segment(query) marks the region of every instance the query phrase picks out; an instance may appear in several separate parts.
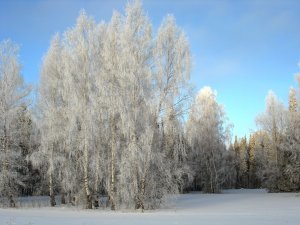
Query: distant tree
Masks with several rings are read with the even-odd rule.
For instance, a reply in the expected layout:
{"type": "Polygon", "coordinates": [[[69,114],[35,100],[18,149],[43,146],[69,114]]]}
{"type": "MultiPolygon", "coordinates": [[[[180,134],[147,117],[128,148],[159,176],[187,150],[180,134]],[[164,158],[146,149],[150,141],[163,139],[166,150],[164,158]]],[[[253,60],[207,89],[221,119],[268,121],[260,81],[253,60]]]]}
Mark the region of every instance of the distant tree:
{"type": "Polygon", "coordinates": [[[257,170],[256,163],[256,155],[255,148],[256,144],[255,135],[253,134],[251,134],[249,139],[248,152],[248,158],[247,166],[248,172],[248,187],[251,188],[257,188],[259,187],[257,183],[258,183],[256,175],[256,168],[257,170]]]}
{"type": "Polygon", "coordinates": [[[237,137],[238,136],[235,136],[234,145],[233,144],[234,156],[235,172],[236,177],[235,182],[235,188],[239,188],[241,185],[241,179],[240,181],[241,174],[241,158],[240,143],[237,137]]]}
{"type": "Polygon", "coordinates": [[[261,187],[263,183],[266,188],[266,183],[268,176],[266,172],[268,167],[268,155],[270,147],[270,139],[266,132],[262,130],[252,133],[252,135],[255,141],[254,148],[255,175],[256,179],[257,180],[251,181],[257,183],[257,187],[261,187]]]}
{"type": "MultiPolygon", "coordinates": [[[[282,153],[282,162],[280,167],[281,175],[279,182],[279,187],[281,191],[300,191],[300,152],[299,148],[300,140],[300,114],[298,109],[299,101],[296,94],[296,90],[291,88],[289,94],[289,110],[287,113],[287,122],[285,131],[283,135],[282,141],[279,148],[282,153]]],[[[296,78],[299,80],[299,74],[296,78]]]]}
{"type": "Polygon", "coordinates": [[[264,163],[266,164],[262,179],[263,181],[263,185],[271,191],[278,191],[282,189],[280,182],[280,178],[282,173],[281,168],[283,164],[283,151],[281,151],[280,146],[282,143],[285,127],[286,129],[286,116],[287,114],[282,103],[278,101],[274,93],[270,91],[266,99],[266,112],[257,118],[257,123],[265,133],[268,137],[268,143],[266,148],[267,152],[267,161],[264,163]]]}
{"type": "Polygon", "coordinates": [[[299,112],[296,112],[297,115],[294,115],[295,112],[291,112],[289,115],[288,125],[284,134],[283,139],[279,148],[281,152],[281,164],[279,168],[280,174],[278,181],[278,191],[300,191],[300,149],[299,151],[300,144],[300,117],[299,112]]]}
{"type": "Polygon", "coordinates": [[[294,88],[290,88],[289,93],[289,110],[290,112],[294,112],[298,111],[298,104],[297,100],[296,91],[294,88]]]}
{"type": "Polygon", "coordinates": [[[231,143],[230,143],[224,155],[224,162],[225,174],[224,172],[225,177],[225,181],[223,185],[223,188],[229,189],[234,188],[236,188],[236,181],[237,177],[236,172],[237,174],[236,165],[236,157],[234,147],[235,146],[231,143]]]}
{"type": "Polygon", "coordinates": [[[224,154],[226,150],[225,144],[226,138],[225,115],[222,106],[217,103],[216,98],[216,93],[209,87],[205,87],[200,90],[191,109],[187,126],[187,134],[192,150],[192,157],[199,164],[195,166],[196,169],[195,174],[199,173],[200,175],[202,189],[206,192],[213,193],[217,193],[221,191],[221,187],[225,180],[224,172],[225,172],[223,161],[224,154]]]}
{"type": "Polygon", "coordinates": [[[247,188],[248,186],[248,174],[249,160],[249,156],[247,139],[248,138],[244,137],[242,139],[241,137],[239,149],[240,151],[239,160],[240,166],[240,175],[241,187],[247,188]]]}

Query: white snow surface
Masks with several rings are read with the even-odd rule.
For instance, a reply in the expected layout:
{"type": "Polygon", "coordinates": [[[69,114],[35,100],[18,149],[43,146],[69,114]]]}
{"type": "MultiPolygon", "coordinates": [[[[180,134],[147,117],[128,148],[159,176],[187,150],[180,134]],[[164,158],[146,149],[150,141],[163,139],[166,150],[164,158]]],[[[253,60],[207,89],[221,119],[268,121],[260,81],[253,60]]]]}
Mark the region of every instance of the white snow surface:
{"type": "Polygon", "coordinates": [[[113,212],[105,209],[86,210],[75,208],[58,206],[53,208],[48,207],[32,208],[4,209],[0,209],[0,225],[100,225],[127,225],[156,224],[179,225],[195,224],[204,225],[286,225],[284,224],[296,225],[300,224],[300,193],[267,193],[264,189],[256,190],[251,190],[243,189],[241,190],[226,190],[221,194],[210,194],[192,193],[179,195],[167,206],[163,206],[161,209],[142,212],[132,211],[117,211],[113,212]]]}

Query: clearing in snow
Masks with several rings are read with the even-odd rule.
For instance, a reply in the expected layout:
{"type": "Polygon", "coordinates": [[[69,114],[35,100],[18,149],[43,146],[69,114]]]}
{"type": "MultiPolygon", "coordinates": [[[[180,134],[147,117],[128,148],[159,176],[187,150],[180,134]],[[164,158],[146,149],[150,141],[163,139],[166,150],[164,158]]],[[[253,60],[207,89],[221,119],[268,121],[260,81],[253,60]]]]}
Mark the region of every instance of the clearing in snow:
{"type": "Polygon", "coordinates": [[[83,210],[67,207],[58,206],[53,208],[47,207],[36,208],[0,209],[0,225],[57,225],[61,224],[66,225],[128,225],[155,224],[181,225],[190,224],[217,225],[252,225],[256,224],[263,225],[282,225],[286,224],[295,225],[300,225],[300,193],[267,193],[264,189],[254,190],[240,189],[242,190],[226,190],[221,194],[208,194],[192,193],[179,195],[172,203],[158,210],[139,212],[118,211],[114,212],[100,209],[94,210],[83,210]]]}

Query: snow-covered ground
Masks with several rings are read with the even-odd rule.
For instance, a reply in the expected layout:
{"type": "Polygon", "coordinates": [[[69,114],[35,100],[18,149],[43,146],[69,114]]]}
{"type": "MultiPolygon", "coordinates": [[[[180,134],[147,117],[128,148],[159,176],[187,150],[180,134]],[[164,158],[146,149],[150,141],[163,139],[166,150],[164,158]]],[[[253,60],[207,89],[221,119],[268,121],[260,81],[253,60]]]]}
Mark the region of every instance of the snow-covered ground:
{"type": "Polygon", "coordinates": [[[121,211],[113,212],[106,210],[83,210],[65,207],[59,207],[51,208],[47,207],[14,209],[0,209],[0,225],[84,225],[127,225],[156,224],[179,225],[191,224],[216,225],[263,225],[267,224],[272,225],[283,225],[287,224],[300,225],[300,193],[278,193],[270,194],[263,190],[228,190],[220,194],[205,194],[195,193],[180,195],[173,202],[161,209],[152,211],[140,212],[129,212],[121,211]]]}

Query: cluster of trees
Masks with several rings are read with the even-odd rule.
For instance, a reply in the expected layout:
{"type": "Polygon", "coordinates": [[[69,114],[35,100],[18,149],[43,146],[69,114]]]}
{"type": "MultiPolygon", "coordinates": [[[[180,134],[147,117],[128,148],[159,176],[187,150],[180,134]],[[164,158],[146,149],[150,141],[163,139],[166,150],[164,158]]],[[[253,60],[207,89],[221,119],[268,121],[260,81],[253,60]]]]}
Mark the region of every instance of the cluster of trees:
{"type": "Polygon", "coordinates": [[[49,194],[51,207],[56,205],[55,195],[60,195],[62,203],[82,204],[88,209],[97,206],[98,195],[108,195],[107,204],[112,210],[123,207],[143,210],[157,208],[165,200],[168,195],[190,190],[200,190],[211,193],[219,193],[222,188],[254,188],[263,186],[272,191],[291,191],[299,190],[299,147],[300,111],[295,89],[291,89],[289,110],[286,110],[273,94],[268,95],[266,112],[257,119],[261,130],[251,135],[249,142],[244,138],[235,140],[234,144],[228,144],[230,139],[230,129],[223,107],[216,101],[216,92],[209,87],[205,87],[199,91],[194,101],[190,101],[192,93],[189,81],[191,65],[191,56],[188,42],[183,32],[176,24],[173,16],[167,16],[154,36],[152,25],[143,11],[139,0],[127,5],[124,15],[115,11],[109,23],[97,23],[83,12],[80,13],[75,26],[60,34],[55,35],[43,60],[37,99],[31,104],[31,88],[23,83],[17,45],[5,40],[0,45],[0,200],[6,199],[11,207],[15,205],[15,197],[20,195],[49,194]],[[188,110],[188,120],[184,116],[188,110]]]}
{"type": "MultiPolygon", "coordinates": [[[[289,102],[288,107],[284,107],[284,104],[277,99],[276,95],[272,92],[269,93],[266,99],[266,111],[257,118],[257,122],[260,127],[259,135],[258,135],[256,148],[259,153],[260,160],[258,162],[260,166],[259,175],[263,186],[273,192],[286,191],[299,191],[300,189],[300,142],[300,117],[299,98],[296,96],[298,91],[293,88],[290,88],[289,95],[289,102]]],[[[297,79],[300,88],[300,77],[298,74],[297,79]]]]}
{"type": "Polygon", "coordinates": [[[260,156],[261,152],[258,148],[260,144],[261,132],[253,132],[247,141],[247,137],[243,137],[239,139],[235,137],[234,143],[229,146],[229,150],[232,160],[231,159],[232,171],[233,179],[232,180],[231,187],[238,188],[258,188],[262,187],[261,179],[258,173],[261,167],[261,160],[260,156]]]}
{"type": "MultiPolygon", "coordinates": [[[[246,137],[239,139],[236,136],[234,143],[230,145],[229,150],[232,156],[233,172],[236,178],[233,183],[236,188],[258,188],[262,187],[267,189],[272,192],[287,192],[300,190],[300,132],[300,100],[298,96],[299,90],[290,87],[289,94],[289,98],[288,107],[285,106],[271,90],[266,97],[266,109],[264,113],[260,114],[257,118],[258,131],[253,132],[247,141],[246,137]]],[[[300,88],[300,74],[296,77],[300,88]]]]}
{"type": "Polygon", "coordinates": [[[122,206],[139,209],[158,207],[168,194],[176,193],[183,189],[190,177],[187,165],[187,144],[184,137],[182,122],[182,116],[186,108],[190,93],[189,81],[191,62],[189,44],[182,30],[178,28],[172,16],[167,15],[154,37],[151,23],[143,11],[140,2],[136,1],[126,7],[125,15],[115,11],[109,23],[97,23],[82,11],[74,27],[69,29],[62,35],[55,35],[43,60],[38,95],[32,115],[28,115],[30,128],[24,129],[29,132],[29,138],[22,134],[23,124],[17,120],[22,119],[19,111],[29,110],[26,100],[29,93],[21,81],[20,67],[17,61],[17,53],[11,43],[4,42],[1,46],[1,96],[1,122],[5,122],[1,128],[1,155],[1,187],[8,192],[1,191],[1,195],[11,200],[19,191],[12,192],[11,187],[25,186],[19,172],[20,162],[26,162],[39,171],[42,180],[41,193],[47,188],[52,206],[56,205],[55,196],[58,192],[62,197],[62,203],[71,200],[76,196],[76,202],[86,205],[86,208],[92,208],[94,197],[104,192],[108,195],[111,209],[122,206]],[[20,155],[23,139],[31,145],[26,148],[31,150],[25,156],[20,155]]]}
{"type": "Polygon", "coordinates": [[[51,205],[55,205],[55,193],[58,189],[62,196],[66,194],[74,195],[89,208],[92,208],[93,196],[100,192],[107,192],[112,210],[122,204],[130,208],[140,209],[157,207],[164,199],[167,194],[176,193],[183,185],[183,178],[187,172],[184,166],[186,150],[180,119],[189,89],[188,81],[190,74],[190,52],[188,43],[184,34],[176,25],[173,17],[169,16],[164,19],[155,37],[153,37],[151,24],[138,1],[126,7],[125,16],[115,11],[109,23],[97,23],[83,12],[81,12],[74,27],[67,30],[61,37],[58,33],[53,39],[43,62],[37,107],[37,120],[40,144],[38,150],[30,157],[35,167],[45,167],[49,186],[51,205]]]}

